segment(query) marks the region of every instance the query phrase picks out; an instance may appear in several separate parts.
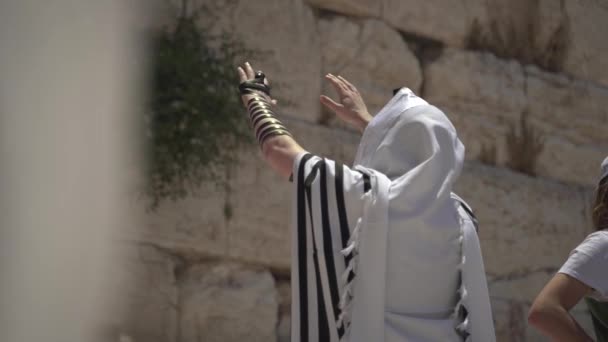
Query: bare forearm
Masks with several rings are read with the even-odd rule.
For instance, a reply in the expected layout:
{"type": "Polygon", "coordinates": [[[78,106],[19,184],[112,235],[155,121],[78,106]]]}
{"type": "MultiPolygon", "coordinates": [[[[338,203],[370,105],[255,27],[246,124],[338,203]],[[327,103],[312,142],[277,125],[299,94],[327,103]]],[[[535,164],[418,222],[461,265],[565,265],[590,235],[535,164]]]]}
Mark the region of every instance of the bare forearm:
{"type": "Polygon", "coordinates": [[[550,337],[553,342],[583,342],[594,341],[580,326],[577,322],[564,308],[557,306],[552,306],[533,310],[529,318],[529,322],[537,329],[547,336],[550,337]]]}
{"type": "Polygon", "coordinates": [[[286,179],[290,177],[295,159],[299,154],[306,151],[291,137],[286,135],[270,137],[262,146],[262,151],[265,159],[270,166],[277,172],[286,179]]]}

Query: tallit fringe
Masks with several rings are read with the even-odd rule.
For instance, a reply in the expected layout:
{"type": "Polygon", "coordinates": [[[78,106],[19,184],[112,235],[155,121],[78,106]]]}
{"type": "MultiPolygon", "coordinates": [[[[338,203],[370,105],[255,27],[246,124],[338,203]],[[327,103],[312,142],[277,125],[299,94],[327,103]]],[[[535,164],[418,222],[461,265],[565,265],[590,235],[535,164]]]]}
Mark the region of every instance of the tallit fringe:
{"type": "MultiPolygon", "coordinates": [[[[366,217],[369,208],[373,203],[371,195],[372,191],[369,191],[361,197],[364,202],[363,216],[358,219],[355,227],[349,239],[345,248],[341,250],[341,254],[346,257],[350,256],[349,262],[341,277],[343,285],[341,298],[339,304],[340,314],[337,323],[337,327],[344,326],[346,331],[350,326],[352,317],[353,295],[353,284],[356,277],[357,271],[359,248],[363,217],[366,217]],[[355,275],[351,281],[348,281],[348,277],[352,271],[355,275]]],[[[346,340],[349,333],[345,333],[342,338],[342,340],[346,340]]]]}
{"type": "Polygon", "coordinates": [[[463,228],[465,223],[459,213],[460,233],[460,238],[457,240],[460,247],[461,255],[461,261],[459,265],[460,279],[460,285],[458,290],[459,298],[451,318],[458,322],[458,321],[462,320],[455,328],[456,332],[462,337],[465,342],[471,342],[470,321],[468,315],[461,317],[461,313],[468,313],[468,310],[464,304],[469,294],[465,286],[463,276],[463,272],[466,261],[466,257],[464,254],[464,233],[463,228]]]}

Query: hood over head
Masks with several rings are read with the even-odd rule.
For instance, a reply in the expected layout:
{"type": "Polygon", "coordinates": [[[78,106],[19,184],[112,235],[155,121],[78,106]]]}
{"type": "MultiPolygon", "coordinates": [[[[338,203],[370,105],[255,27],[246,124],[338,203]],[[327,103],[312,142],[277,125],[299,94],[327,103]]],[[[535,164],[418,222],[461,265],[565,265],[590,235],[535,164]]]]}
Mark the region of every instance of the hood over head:
{"type": "Polygon", "coordinates": [[[390,195],[392,200],[399,196],[402,210],[408,212],[425,210],[450,197],[453,185],[460,174],[464,162],[465,148],[457,136],[455,128],[442,111],[418,97],[409,88],[401,88],[368,125],[365,130],[359,146],[354,164],[373,169],[387,176],[391,181],[390,195]]]}

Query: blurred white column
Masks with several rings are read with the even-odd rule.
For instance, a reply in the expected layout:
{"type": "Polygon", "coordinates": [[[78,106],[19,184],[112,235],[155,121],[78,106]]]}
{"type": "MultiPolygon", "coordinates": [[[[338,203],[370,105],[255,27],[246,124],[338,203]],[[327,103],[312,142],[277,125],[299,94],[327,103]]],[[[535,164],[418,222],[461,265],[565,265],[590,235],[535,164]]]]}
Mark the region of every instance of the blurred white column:
{"type": "Polygon", "coordinates": [[[104,313],[104,303],[116,300],[116,294],[108,293],[109,269],[118,262],[115,237],[118,230],[131,223],[126,209],[135,152],[133,124],[139,90],[140,44],[134,31],[137,11],[134,1],[124,0],[85,1],[52,0],[48,1],[4,0],[0,2],[0,342],[82,342],[95,341],[104,328],[100,318],[116,313],[104,313]]]}

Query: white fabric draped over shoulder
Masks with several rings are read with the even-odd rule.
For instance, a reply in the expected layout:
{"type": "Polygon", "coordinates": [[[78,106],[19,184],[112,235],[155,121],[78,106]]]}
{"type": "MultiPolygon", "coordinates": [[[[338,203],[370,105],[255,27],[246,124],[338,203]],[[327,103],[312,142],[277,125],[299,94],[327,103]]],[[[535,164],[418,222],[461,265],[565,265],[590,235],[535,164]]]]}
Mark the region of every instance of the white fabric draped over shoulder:
{"type": "Polygon", "coordinates": [[[294,203],[292,266],[292,341],[388,341],[495,341],[494,331],[482,258],[471,209],[451,191],[460,173],[464,157],[464,147],[457,137],[454,127],[442,112],[415,95],[408,88],[402,88],[375,117],[364,132],[353,168],[308,154],[299,155],[294,165],[294,184],[296,196],[294,203]]]}

